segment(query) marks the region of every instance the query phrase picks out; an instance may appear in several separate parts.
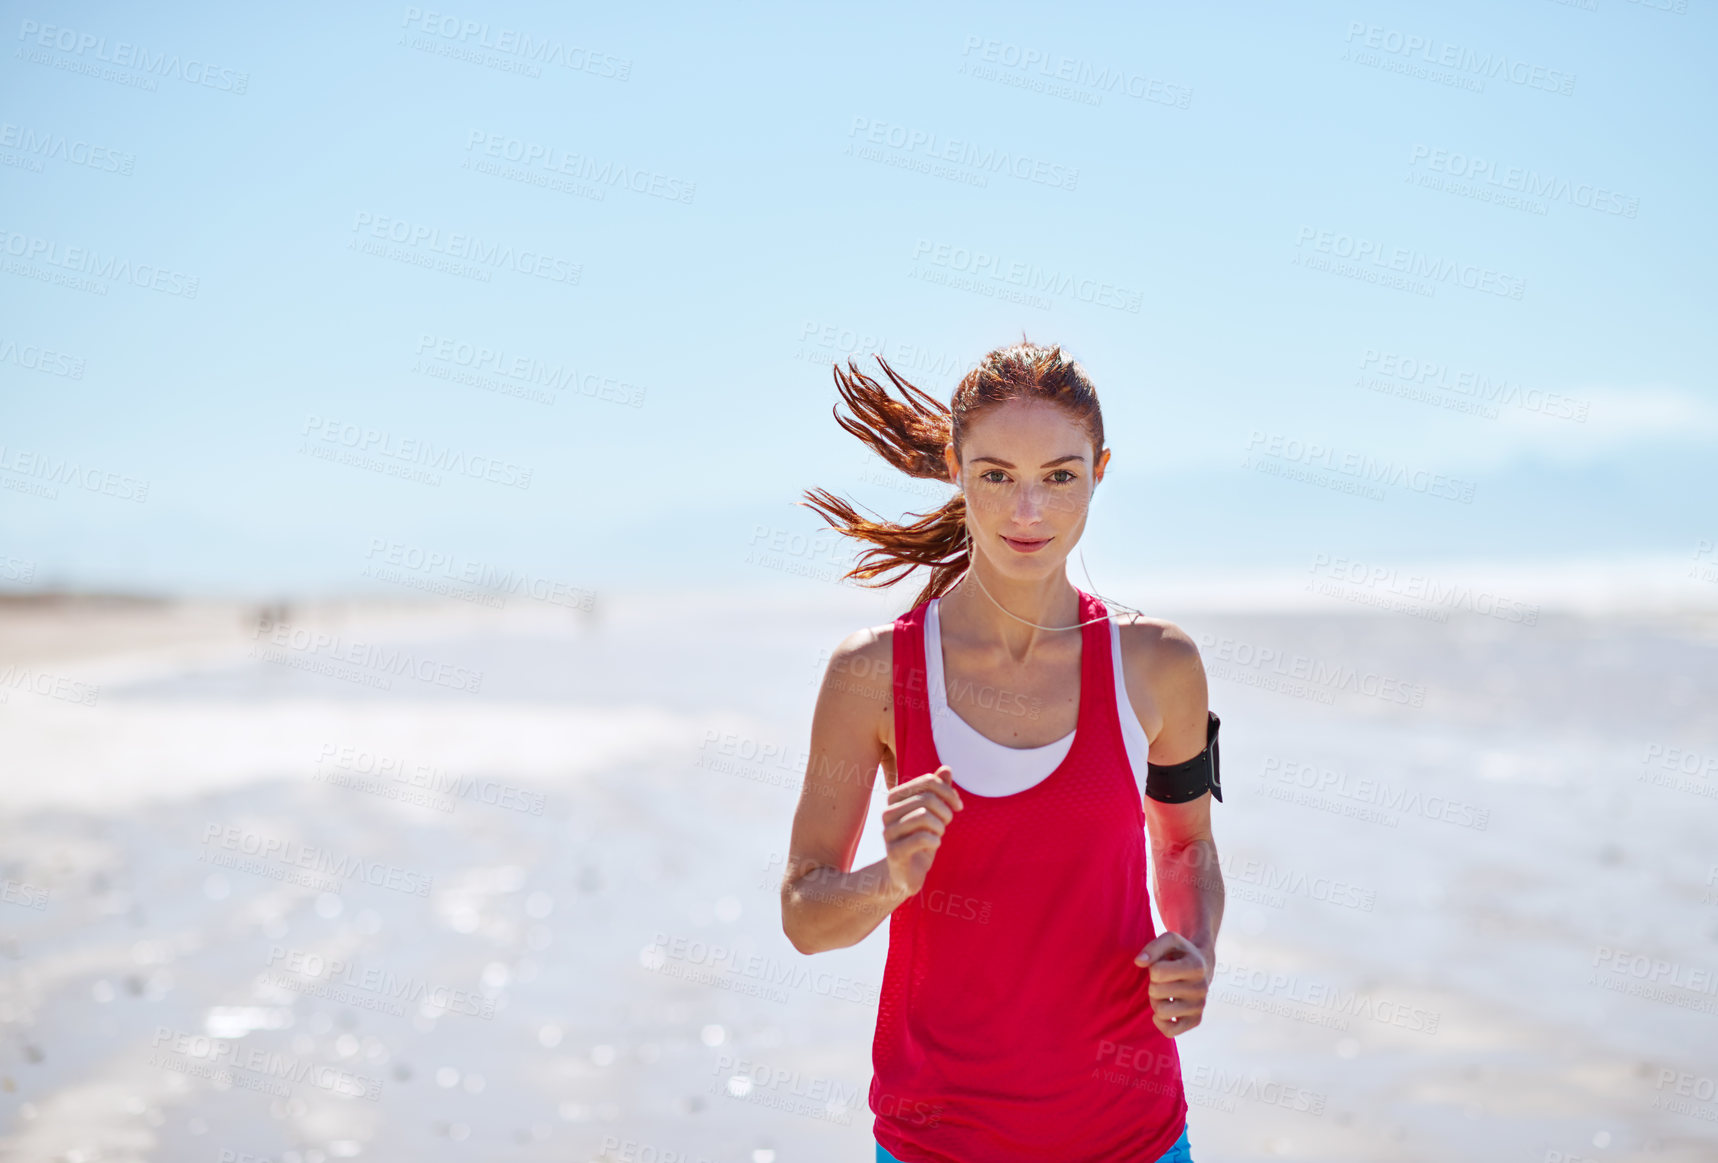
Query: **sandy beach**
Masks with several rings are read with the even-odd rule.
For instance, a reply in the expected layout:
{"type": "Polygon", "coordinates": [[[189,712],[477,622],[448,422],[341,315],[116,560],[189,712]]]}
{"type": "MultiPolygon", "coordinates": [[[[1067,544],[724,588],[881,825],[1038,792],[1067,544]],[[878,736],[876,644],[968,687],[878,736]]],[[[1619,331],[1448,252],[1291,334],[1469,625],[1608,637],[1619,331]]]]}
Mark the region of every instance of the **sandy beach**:
{"type": "MultiPolygon", "coordinates": [[[[854,948],[805,958],[781,934],[777,887],[826,652],[854,628],[889,620],[908,596],[826,586],[816,598],[599,596],[595,610],[450,602],[21,602],[0,607],[0,747],[5,769],[0,838],[0,1159],[27,1161],[595,1160],[820,1163],[870,1159],[869,1054],[887,927],[854,948]]],[[[1718,1149],[1718,619],[1708,605],[1599,613],[1535,607],[1532,619],[1325,601],[1290,609],[1163,608],[1199,640],[1223,727],[1225,801],[1214,810],[1229,899],[1204,1026],[1181,1039],[1196,1158],[1214,1161],[1711,1161],[1718,1149]]],[[[877,795],[858,862],[878,858],[877,795]]]]}

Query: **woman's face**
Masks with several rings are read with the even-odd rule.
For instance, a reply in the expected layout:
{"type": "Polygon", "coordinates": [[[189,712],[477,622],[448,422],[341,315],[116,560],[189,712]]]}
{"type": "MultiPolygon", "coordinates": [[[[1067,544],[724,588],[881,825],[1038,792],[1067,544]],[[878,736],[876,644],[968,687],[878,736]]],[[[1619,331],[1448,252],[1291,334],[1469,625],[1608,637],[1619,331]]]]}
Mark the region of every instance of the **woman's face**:
{"type": "Polygon", "coordinates": [[[957,462],[952,442],[944,450],[951,476],[966,494],[967,523],[974,550],[1004,572],[1024,576],[1040,576],[1064,564],[1083,531],[1094,485],[1101,478],[1110,454],[1106,448],[1094,466],[1090,436],[1062,407],[1039,400],[1013,400],[981,411],[965,431],[964,464],[957,462]]]}

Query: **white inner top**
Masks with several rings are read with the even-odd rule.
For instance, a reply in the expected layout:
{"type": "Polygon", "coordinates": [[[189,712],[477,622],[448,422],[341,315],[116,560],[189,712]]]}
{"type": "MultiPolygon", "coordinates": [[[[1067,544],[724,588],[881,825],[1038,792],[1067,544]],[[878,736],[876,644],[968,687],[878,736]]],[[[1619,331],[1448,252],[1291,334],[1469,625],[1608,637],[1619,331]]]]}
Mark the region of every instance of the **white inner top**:
{"type": "MultiPolygon", "coordinates": [[[[926,666],[933,739],[939,760],[950,767],[955,783],[980,795],[996,797],[1019,793],[1047,779],[1069,753],[1076,731],[1039,747],[1011,748],[985,737],[951,709],[946,698],[938,598],[930,600],[925,620],[926,666]]],[[[1142,798],[1150,740],[1128,701],[1123,673],[1118,624],[1112,616],[1108,621],[1117,708],[1127,759],[1142,798]]]]}

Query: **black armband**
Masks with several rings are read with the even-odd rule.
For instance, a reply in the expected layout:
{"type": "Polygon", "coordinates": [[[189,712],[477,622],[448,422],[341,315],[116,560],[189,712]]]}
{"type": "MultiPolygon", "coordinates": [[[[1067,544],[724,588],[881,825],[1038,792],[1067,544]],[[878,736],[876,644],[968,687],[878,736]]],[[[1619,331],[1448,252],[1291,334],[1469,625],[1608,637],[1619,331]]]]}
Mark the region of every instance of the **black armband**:
{"type": "Polygon", "coordinates": [[[1196,756],[1182,763],[1171,765],[1148,764],[1145,793],[1148,798],[1167,803],[1181,803],[1195,800],[1208,789],[1217,801],[1221,802],[1218,741],[1219,719],[1215,712],[1208,712],[1207,746],[1196,756]]]}

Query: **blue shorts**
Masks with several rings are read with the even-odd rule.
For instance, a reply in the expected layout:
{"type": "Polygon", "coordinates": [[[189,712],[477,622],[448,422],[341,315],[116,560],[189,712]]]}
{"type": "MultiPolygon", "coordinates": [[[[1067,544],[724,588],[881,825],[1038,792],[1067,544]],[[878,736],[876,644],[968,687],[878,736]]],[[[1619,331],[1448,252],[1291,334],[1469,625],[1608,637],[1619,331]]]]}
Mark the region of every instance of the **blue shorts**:
{"type": "MultiPolygon", "coordinates": [[[[1166,1153],[1161,1156],[1156,1163],[1193,1163],[1187,1130],[1185,1126],[1182,1134],[1166,1153]]],[[[879,1143],[876,1147],[875,1163],[901,1163],[879,1143]]]]}

